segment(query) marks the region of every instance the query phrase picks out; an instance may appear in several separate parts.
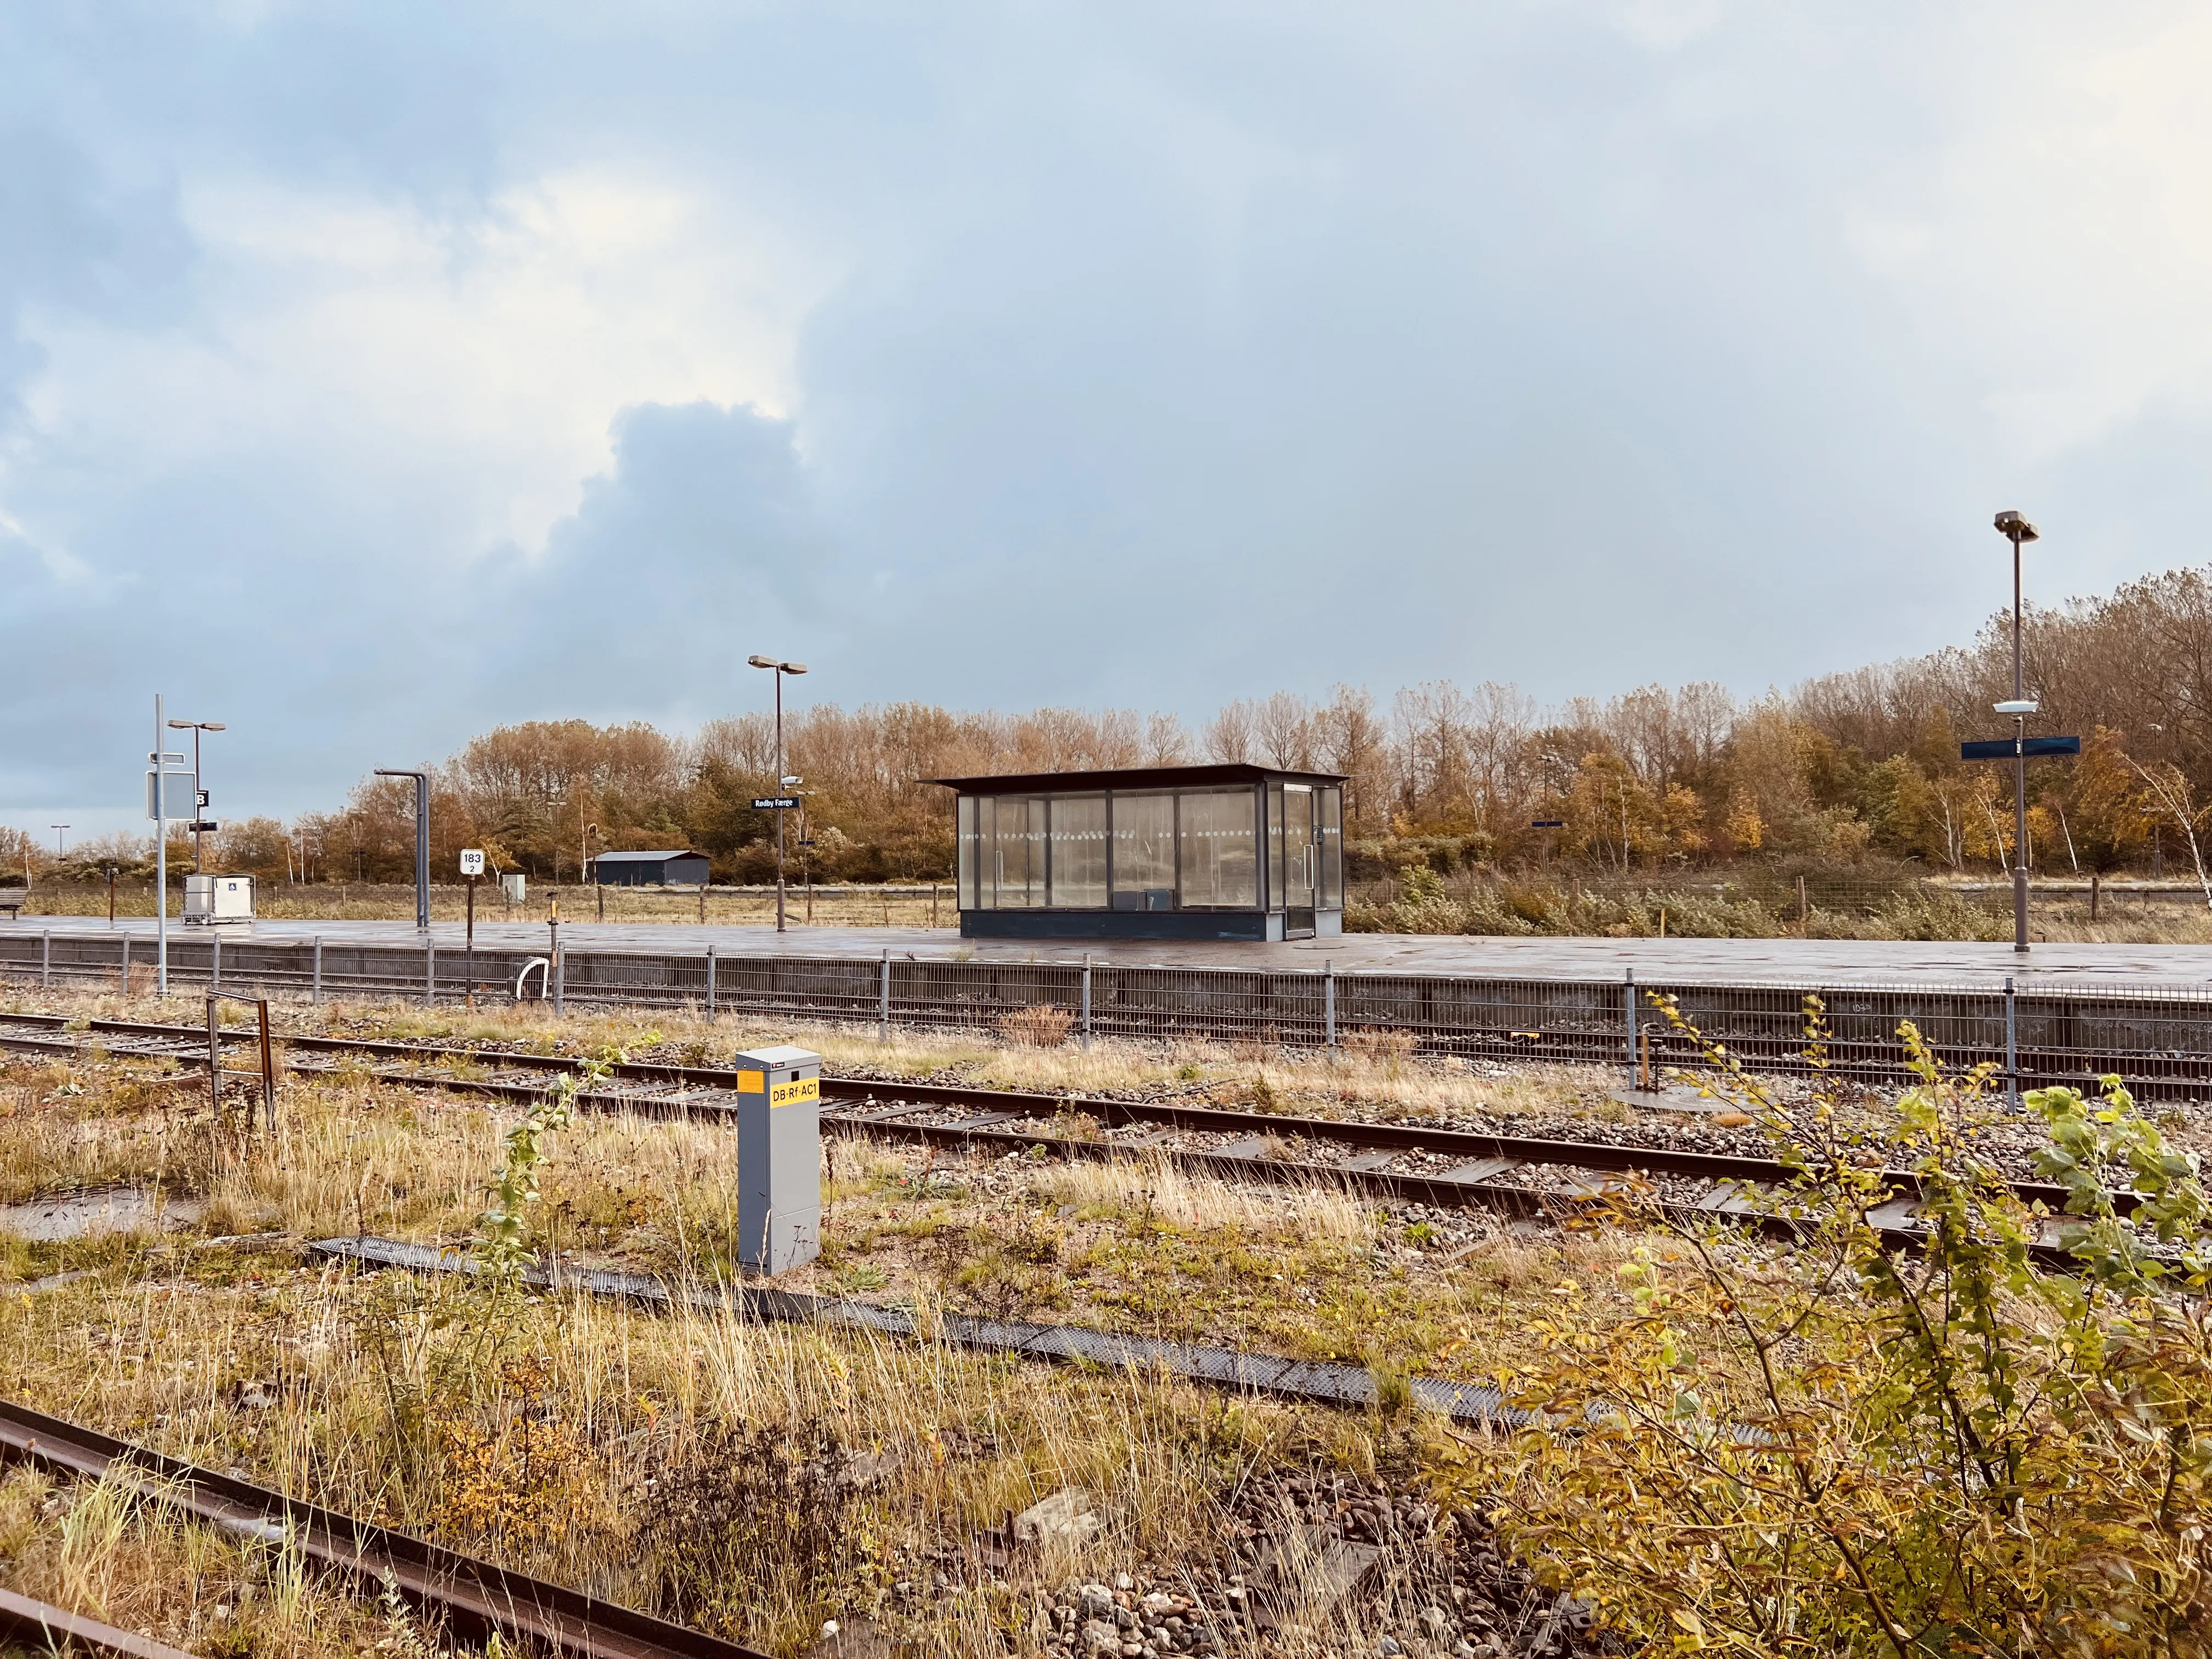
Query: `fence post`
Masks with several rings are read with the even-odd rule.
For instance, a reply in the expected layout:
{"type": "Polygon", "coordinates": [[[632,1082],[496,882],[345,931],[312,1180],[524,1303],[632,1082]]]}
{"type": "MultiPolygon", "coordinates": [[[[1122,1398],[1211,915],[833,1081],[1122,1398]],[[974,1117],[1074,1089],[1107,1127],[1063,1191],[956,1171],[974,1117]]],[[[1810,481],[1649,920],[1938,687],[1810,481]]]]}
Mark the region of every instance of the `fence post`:
{"type": "Polygon", "coordinates": [[[879,1042],[888,1042],[890,987],[890,951],[886,948],[882,953],[879,1010],[879,1042]]]}
{"type": "MultiPolygon", "coordinates": [[[[1092,1032],[1092,954],[1087,951],[1083,957],[1080,994],[1080,1048],[1086,1052],[1090,1049],[1092,1032]]],[[[933,902],[935,890],[933,887],[933,902]]]]}
{"type": "Polygon", "coordinates": [[[222,942],[222,936],[219,932],[212,934],[211,941],[210,991],[210,996],[220,994],[220,979],[222,942]]]}
{"type": "Polygon", "coordinates": [[[423,1002],[426,1006],[434,1006],[435,981],[435,940],[425,939],[426,962],[423,1002]]]}
{"type": "Polygon", "coordinates": [[[2007,975],[2004,981],[2005,1015],[2005,1069],[2008,1083],[2008,1107],[2016,1113],[2021,1106],[2017,1057],[2017,1001],[2014,976],[2007,975]]]}
{"type": "Polygon", "coordinates": [[[314,936],[313,939],[313,957],[311,986],[311,1006],[319,1006],[323,972],[323,950],[324,941],[322,936],[314,936]]]}
{"type": "Polygon", "coordinates": [[[131,936],[126,933],[122,935],[120,969],[121,978],[121,993],[127,997],[131,993],[131,936]]]}
{"type": "Polygon", "coordinates": [[[51,930],[41,930],[41,988],[48,988],[51,985],[51,930]]]}
{"type": "Polygon", "coordinates": [[[205,999],[208,1058],[210,1077],[210,1111],[220,1113],[220,1064],[218,994],[210,989],[205,999]]]}
{"type": "Polygon", "coordinates": [[[1624,999],[1626,1052],[1630,1088],[1634,1088],[1637,1082],[1638,1042],[1637,994],[1633,969],[1632,966],[1625,970],[1624,999]]]}
{"type": "Polygon", "coordinates": [[[270,1025],[268,1000],[264,998],[258,1000],[259,1055],[263,1089],[263,1119],[264,1131],[273,1135],[275,1126],[275,1070],[270,1025]]]}
{"type": "Polygon", "coordinates": [[[716,954],[714,945],[709,942],[706,952],[705,974],[705,1012],[709,1022],[716,1016],[716,954]]]}
{"type": "Polygon", "coordinates": [[[1332,959],[1325,957],[1323,973],[1324,990],[1325,1046],[1333,1049],[1336,1045],[1336,993],[1332,959]]]}
{"type": "Polygon", "coordinates": [[[552,939],[550,946],[552,990],[555,1013],[557,1018],[564,1014],[564,961],[560,946],[556,922],[550,924],[552,939]]]}

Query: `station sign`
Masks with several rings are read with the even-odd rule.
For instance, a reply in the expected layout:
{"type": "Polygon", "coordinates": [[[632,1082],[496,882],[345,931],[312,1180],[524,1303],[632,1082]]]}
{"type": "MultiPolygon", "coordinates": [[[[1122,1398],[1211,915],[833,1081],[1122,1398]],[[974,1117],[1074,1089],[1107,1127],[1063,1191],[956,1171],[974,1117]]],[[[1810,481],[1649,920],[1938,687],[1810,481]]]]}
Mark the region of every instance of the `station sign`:
{"type": "Polygon", "coordinates": [[[754,798],[750,805],[757,809],[797,809],[800,804],[799,798],[795,796],[780,796],[776,797],[754,798]]]}
{"type": "Polygon", "coordinates": [[[2053,736],[2050,737],[2031,737],[2021,739],[1979,740],[1961,744],[1961,761],[1972,761],[2080,754],[2081,744],[2079,736],[2053,736]]]}

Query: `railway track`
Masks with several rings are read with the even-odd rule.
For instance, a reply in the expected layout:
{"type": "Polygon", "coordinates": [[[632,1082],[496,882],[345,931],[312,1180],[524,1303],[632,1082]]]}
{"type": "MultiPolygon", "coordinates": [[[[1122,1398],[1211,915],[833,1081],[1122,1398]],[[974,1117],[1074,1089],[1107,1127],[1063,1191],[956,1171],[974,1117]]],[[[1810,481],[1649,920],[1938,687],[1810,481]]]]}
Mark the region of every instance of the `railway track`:
{"type": "MultiPolygon", "coordinates": [[[[824,1130],[1009,1155],[1038,1149],[1073,1158],[1152,1158],[1198,1173],[1292,1185],[1328,1184],[1398,1201],[1532,1216],[1566,1213],[1637,1180],[1652,1185],[1661,1212],[1681,1222],[1723,1218],[1787,1237],[1802,1229],[1763,1197],[1789,1185],[1796,1172],[1778,1160],[1634,1145],[1508,1136],[1413,1124],[1322,1119],[1167,1102],[1011,1091],[970,1086],[823,1076],[824,1130]]],[[[353,1056],[371,1060],[380,1079],[522,1102],[542,1097],[550,1078],[579,1070],[578,1059],[422,1042],[302,1036],[283,1037],[283,1066],[295,1073],[327,1074],[353,1056]]],[[[719,1068],[620,1060],[576,1096],[579,1106],[652,1115],[714,1117],[734,1113],[736,1073],[719,1068]]],[[[0,1047],[42,1052],[76,1051],[94,1039],[105,1051],[207,1065],[206,1031],[190,1026],[15,1013],[0,1016],[0,1047]]],[[[1911,1173],[1885,1172],[1889,1198],[1869,1218],[1884,1237],[1908,1245],[1922,1236],[1913,1212],[1919,1188],[1911,1173]]],[[[2062,1212],[2066,1193],[2057,1185],[2016,1181],[2012,1188],[2023,1200],[2062,1212]]],[[[2133,1194],[2115,1194],[2116,1207],[2131,1212],[2133,1194]]],[[[2045,1260],[2065,1260],[2048,1246],[2045,1260]]]]}
{"type": "MultiPolygon", "coordinates": [[[[753,1650],[514,1571],[213,1470],[174,1460],[67,1420],[0,1400],[0,1457],[85,1480],[123,1479],[158,1504],[173,1506],[235,1536],[290,1549],[353,1580],[371,1596],[390,1587],[475,1638],[498,1634],[528,1647],[584,1659],[765,1659],[753,1650]]],[[[57,1636],[135,1659],[167,1659],[175,1650],[64,1614],[57,1624],[40,1604],[26,1601],[19,1607],[0,1603],[0,1622],[19,1631],[40,1622],[57,1636]]]]}

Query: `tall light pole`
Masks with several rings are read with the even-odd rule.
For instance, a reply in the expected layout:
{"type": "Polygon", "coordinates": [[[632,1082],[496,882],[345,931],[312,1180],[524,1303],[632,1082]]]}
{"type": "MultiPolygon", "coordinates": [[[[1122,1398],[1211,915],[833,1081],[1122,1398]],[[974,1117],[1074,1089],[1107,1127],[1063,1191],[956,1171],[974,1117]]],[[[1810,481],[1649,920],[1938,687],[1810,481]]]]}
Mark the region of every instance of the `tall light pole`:
{"type": "MultiPolygon", "coordinates": [[[[786,783],[784,774],[786,764],[782,728],[781,686],[784,676],[805,674],[806,665],[755,654],[748,658],[749,665],[774,672],[775,690],[775,734],[777,792],[780,798],[786,783]]],[[[786,931],[786,904],[784,808],[775,807],[777,890],[776,929],[780,933],[786,931]]]]}
{"type": "Polygon", "coordinates": [[[2027,825],[2025,726],[2027,714],[2035,711],[2036,704],[2026,698],[2023,682],[2021,547],[2024,543],[2039,539],[2038,530],[2016,510],[2004,510],[1995,516],[1994,527],[2008,539],[2012,546],[2014,586],[2012,611],[2013,661],[2012,696],[2008,704],[1998,704],[1996,712],[2011,714],[2015,718],[2015,845],[2013,873],[2016,953],[2028,952],[2029,847],[2027,825]]]}
{"type": "Polygon", "coordinates": [[[57,858],[58,863],[64,855],[64,832],[73,826],[67,824],[50,824],[50,828],[57,831],[57,858]]]}
{"type": "Polygon", "coordinates": [[[172,719],[166,723],[170,729],[193,731],[194,818],[191,824],[194,847],[194,874],[204,873],[202,830],[204,811],[201,775],[201,733],[204,732],[221,732],[227,729],[223,722],[188,721],[172,719]]]}

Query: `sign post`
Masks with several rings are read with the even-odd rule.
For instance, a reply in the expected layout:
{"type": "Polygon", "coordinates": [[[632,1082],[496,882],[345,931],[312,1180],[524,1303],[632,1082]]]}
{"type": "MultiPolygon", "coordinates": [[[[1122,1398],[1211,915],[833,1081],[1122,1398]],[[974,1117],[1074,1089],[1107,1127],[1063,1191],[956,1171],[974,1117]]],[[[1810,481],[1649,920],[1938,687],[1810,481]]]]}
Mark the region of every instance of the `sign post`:
{"type": "MultiPolygon", "coordinates": [[[[2018,696],[2013,701],[1995,705],[1993,712],[2013,716],[2016,721],[2015,735],[2010,739],[1967,741],[1960,744],[1961,762],[2009,760],[2014,763],[2016,841],[2013,862],[2016,951],[2027,951],[2029,871],[2025,794],[2026,762],[2029,757],[2080,755],[2081,744],[2079,736],[2028,737],[2025,732],[2027,717],[2039,709],[2036,701],[2018,696]]],[[[2015,684],[2021,673],[2015,660],[2015,684]]]]}
{"type": "Polygon", "coordinates": [[[466,909],[465,1006],[472,1009],[474,984],[473,963],[473,921],[474,896],[477,884],[484,871],[486,860],[484,851],[478,849],[464,849],[459,855],[459,867],[466,883],[466,909]]]}

